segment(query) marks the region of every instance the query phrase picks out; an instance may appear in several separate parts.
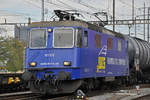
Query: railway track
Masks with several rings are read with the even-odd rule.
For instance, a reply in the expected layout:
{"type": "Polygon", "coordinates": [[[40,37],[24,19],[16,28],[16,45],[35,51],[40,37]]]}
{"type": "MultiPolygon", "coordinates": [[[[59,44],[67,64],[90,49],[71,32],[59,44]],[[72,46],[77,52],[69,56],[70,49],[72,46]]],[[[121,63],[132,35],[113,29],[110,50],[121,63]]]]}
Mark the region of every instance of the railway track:
{"type": "Polygon", "coordinates": [[[0,94],[0,100],[71,100],[73,99],[69,99],[70,94],[68,95],[69,94],[63,95],[56,95],[48,96],[44,96],[40,94],[36,94],[31,92],[32,91],[28,91],[26,92],[22,92],[10,93],[6,93],[0,94]]]}
{"type": "MultiPolygon", "coordinates": [[[[118,88],[114,89],[113,87],[113,89],[101,90],[92,91],[88,93],[87,92],[87,97],[90,98],[98,96],[102,97],[100,100],[145,100],[150,100],[150,99],[150,95],[148,94],[147,96],[147,93],[141,93],[141,90],[140,91],[139,90],[140,94],[137,94],[137,92],[132,92],[135,91],[136,91],[136,85],[132,85],[134,86],[127,86],[129,87],[122,86],[118,88]],[[140,97],[143,98],[149,98],[149,99],[140,99],[140,97]],[[108,99],[106,99],[107,97],[104,96],[109,96],[108,97],[108,99]],[[103,97],[105,98],[103,99],[102,99],[103,97]],[[132,99],[133,98],[135,99],[132,99]]],[[[139,87],[140,85],[140,89],[144,89],[145,87],[145,89],[148,88],[146,89],[150,88],[150,84],[140,84],[139,87]]],[[[95,99],[92,99],[92,100],[96,100],[95,99]]],[[[96,99],[97,100],[98,100],[100,99],[96,99]]]]}
{"type": "MultiPolygon", "coordinates": [[[[71,94],[60,95],[46,96],[48,97],[44,96],[43,96],[39,94],[32,93],[31,91],[26,91],[28,92],[22,92],[10,93],[0,94],[0,100],[76,100],[76,99],[75,95],[71,94]]],[[[120,90],[126,90],[135,89],[135,84],[134,86],[124,87],[114,88],[116,89],[109,88],[105,89],[107,88],[104,88],[100,90],[89,91],[86,95],[89,99],[90,98],[96,96],[103,95],[109,93],[115,93],[115,91],[120,90]]],[[[141,84],[140,87],[142,88],[146,88],[150,87],[150,84],[141,84]]],[[[144,100],[142,99],[132,99],[135,100],[144,100]]],[[[146,100],[150,100],[148,99],[143,99],[146,100]]],[[[119,97],[122,98],[122,97],[123,96],[119,97]]]]}
{"type": "Polygon", "coordinates": [[[39,94],[35,94],[30,91],[26,91],[28,92],[22,92],[10,93],[0,94],[0,100],[39,100],[37,99],[43,96],[39,94]]]}
{"type": "MultiPolygon", "coordinates": [[[[62,96],[64,97],[60,97],[48,99],[46,100],[69,100],[69,97],[67,96],[62,96]]],[[[71,99],[70,98],[70,100],[71,100],[71,99]]]]}
{"type": "Polygon", "coordinates": [[[131,100],[150,100],[150,95],[147,95],[134,99],[131,100]]]}

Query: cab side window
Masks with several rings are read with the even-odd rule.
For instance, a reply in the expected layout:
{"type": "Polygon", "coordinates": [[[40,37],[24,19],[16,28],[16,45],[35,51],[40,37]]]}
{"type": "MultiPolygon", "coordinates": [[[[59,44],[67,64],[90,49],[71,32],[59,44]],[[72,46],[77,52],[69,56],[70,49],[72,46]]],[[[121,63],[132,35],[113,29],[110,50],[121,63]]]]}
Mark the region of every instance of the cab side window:
{"type": "Polygon", "coordinates": [[[112,50],[112,38],[108,38],[107,41],[107,48],[110,50],[112,50]]]}
{"type": "Polygon", "coordinates": [[[95,40],[96,48],[101,48],[101,36],[98,34],[95,35],[95,40]]]}
{"type": "Polygon", "coordinates": [[[81,49],[82,45],[82,29],[79,28],[79,30],[78,28],[76,33],[77,33],[76,43],[76,47],[80,47],[81,49]]]}
{"type": "Polygon", "coordinates": [[[122,40],[118,40],[118,51],[122,51],[122,40]]]}
{"type": "Polygon", "coordinates": [[[84,31],[84,47],[87,48],[88,46],[88,32],[86,31],[84,31]]]}

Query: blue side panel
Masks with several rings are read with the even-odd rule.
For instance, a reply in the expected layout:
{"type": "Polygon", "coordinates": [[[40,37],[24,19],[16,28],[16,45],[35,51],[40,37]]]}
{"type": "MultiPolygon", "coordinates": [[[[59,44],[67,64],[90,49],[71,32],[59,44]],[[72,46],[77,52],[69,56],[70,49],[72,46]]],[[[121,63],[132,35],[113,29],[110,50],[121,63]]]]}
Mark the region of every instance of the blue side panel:
{"type": "Polygon", "coordinates": [[[100,48],[96,48],[95,43],[95,34],[97,34],[96,32],[89,30],[88,31],[88,37],[89,35],[88,44],[88,48],[82,48],[81,51],[81,78],[98,77],[115,76],[125,76],[129,75],[129,66],[128,62],[127,41],[126,41],[122,39],[111,36],[101,33],[100,33],[102,41],[102,47],[100,48]],[[112,38],[113,43],[112,50],[108,50],[107,45],[107,40],[108,38],[112,38]],[[118,51],[118,40],[122,40],[122,48],[125,48],[121,50],[123,51],[118,51]]]}

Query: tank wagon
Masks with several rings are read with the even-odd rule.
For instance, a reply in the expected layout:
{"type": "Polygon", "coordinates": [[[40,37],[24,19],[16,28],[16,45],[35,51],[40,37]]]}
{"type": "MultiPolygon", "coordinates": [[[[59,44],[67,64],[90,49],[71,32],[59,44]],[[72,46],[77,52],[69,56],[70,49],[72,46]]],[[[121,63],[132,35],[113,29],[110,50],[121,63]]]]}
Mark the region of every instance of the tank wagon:
{"type": "Polygon", "coordinates": [[[148,70],[149,68],[150,70],[150,45],[147,41],[141,40],[142,39],[127,36],[126,39],[127,41],[128,39],[128,50],[130,65],[131,66],[135,65],[135,67],[139,66],[140,68],[137,69],[142,70],[144,71],[142,72],[147,72],[148,70]]]}
{"type": "Polygon", "coordinates": [[[150,63],[150,45],[145,41],[127,36],[121,34],[104,28],[105,27],[95,25],[84,21],[79,20],[75,20],[73,16],[67,16],[62,14],[59,21],[41,22],[35,22],[30,25],[28,38],[29,40],[28,46],[26,50],[26,59],[25,72],[23,75],[24,80],[28,81],[30,89],[34,92],[46,93],[50,94],[69,93],[75,92],[78,89],[86,89],[84,90],[101,87],[102,82],[106,79],[109,78],[126,83],[136,82],[135,80],[141,79],[142,75],[149,75],[146,72],[149,67],[150,63]]]}

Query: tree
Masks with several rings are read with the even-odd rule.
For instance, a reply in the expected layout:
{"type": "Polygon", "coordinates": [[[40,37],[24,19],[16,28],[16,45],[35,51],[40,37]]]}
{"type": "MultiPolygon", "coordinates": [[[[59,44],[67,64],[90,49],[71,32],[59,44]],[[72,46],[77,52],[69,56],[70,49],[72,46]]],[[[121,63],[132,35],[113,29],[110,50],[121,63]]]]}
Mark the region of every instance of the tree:
{"type": "Polygon", "coordinates": [[[23,43],[13,38],[6,38],[8,39],[4,38],[0,38],[0,62],[4,62],[2,63],[6,64],[6,69],[7,67],[8,71],[14,71],[23,70],[24,62],[24,57],[25,43],[23,43]]]}

